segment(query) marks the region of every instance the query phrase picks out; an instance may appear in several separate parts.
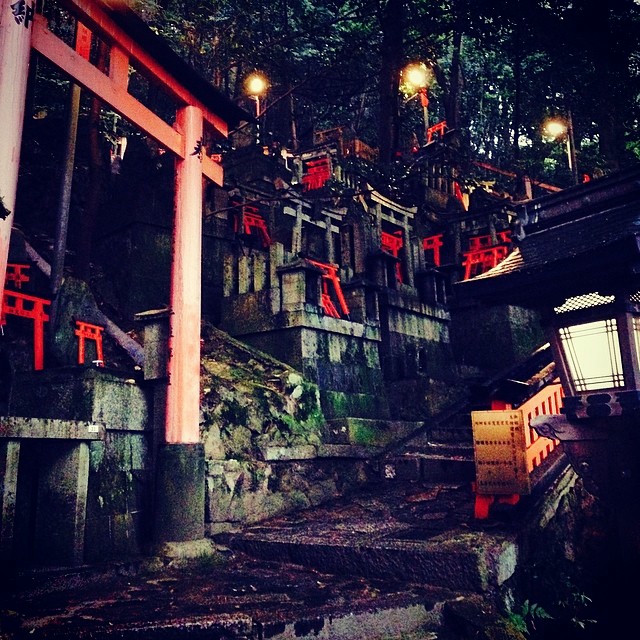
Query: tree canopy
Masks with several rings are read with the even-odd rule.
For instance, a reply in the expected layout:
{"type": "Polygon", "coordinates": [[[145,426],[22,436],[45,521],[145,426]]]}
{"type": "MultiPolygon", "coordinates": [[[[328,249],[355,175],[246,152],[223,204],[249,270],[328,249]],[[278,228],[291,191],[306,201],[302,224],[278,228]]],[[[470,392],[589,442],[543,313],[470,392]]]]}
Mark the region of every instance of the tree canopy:
{"type": "Polygon", "coordinates": [[[389,160],[398,148],[406,148],[421,132],[422,114],[417,100],[404,100],[398,91],[400,70],[407,62],[421,60],[431,67],[437,82],[429,88],[429,115],[432,122],[443,119],[459,130],[461,139],[474,157],[505,168],[524,170],[536,178],[565,183],[571,180],[563,145],[543,141],[541,125],[548,116],[571,117],[581,173],[592,174],[621,167],[640,155],[637,137],[640,94],[640,6],[633,0],[521,0],[517,3],[507,0],[276,0],[266,3],[255,0],[137,0],[135,7],[148,22],[209,79],[233,99],[251,107],[243,93],[243,80],[251,71],[260,70],[269,78],[270,86],[266,100],[265,127],[273,138],[293,148],[309,142],[313,131],[348,124],[359,138],[380,149],[382,161],[389,160]]]}

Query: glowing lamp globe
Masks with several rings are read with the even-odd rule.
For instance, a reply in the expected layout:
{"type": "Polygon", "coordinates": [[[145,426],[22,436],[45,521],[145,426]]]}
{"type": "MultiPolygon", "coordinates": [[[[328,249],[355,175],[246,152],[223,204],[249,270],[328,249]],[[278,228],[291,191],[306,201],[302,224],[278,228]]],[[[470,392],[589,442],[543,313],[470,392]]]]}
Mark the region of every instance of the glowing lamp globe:
{"type": "Polygon", "coordinates": [[[266,79],[262,74],[254,73],[247,78],[245,85],[248,94],[254,96],[258,96],[263,94],[266,90],[268,86],[268,83],[266,79]]]}

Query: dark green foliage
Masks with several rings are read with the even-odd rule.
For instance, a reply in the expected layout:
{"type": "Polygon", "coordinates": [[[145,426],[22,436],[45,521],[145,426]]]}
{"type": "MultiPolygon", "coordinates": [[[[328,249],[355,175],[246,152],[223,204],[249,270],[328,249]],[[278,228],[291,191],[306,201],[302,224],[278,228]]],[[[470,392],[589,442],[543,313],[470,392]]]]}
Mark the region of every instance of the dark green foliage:
{"type": "Polygon", "coordinates": [[[571,180],[563,144],[542,142],[541,124],[546,116],[572,111],[580,172],[592,175],[620,166],[636,157],[640,49],[639,8],[632,0],[615,0],[610,3],[528,0],[516,3],[504,0],[351,0],[347,2],[296,0],[277,0],[267,4],[253,0],[230,1],[138,0],[138,6],[150,24],[231,98],[242,100],[244,76],[260,68],[270,79],[265,127],[269,135],[285,144],[311,143],[311,132],[348,123],[360,138],[384,149],[389,140],[395,145],[393,129],[400,122],[399,143],[401,149],[422,132],[422,116],[415,100],[393,106],[392,94],[385,94],[388,81],[397,86],[398,65],[413,59],[427,60],[432,65],[438,82],[430,90],[429,121],[457,121],[472,157],[531,174],[535,178],[566,185],[571,180]],[[388,109],[399,109],[400,121],[388,109]]]}

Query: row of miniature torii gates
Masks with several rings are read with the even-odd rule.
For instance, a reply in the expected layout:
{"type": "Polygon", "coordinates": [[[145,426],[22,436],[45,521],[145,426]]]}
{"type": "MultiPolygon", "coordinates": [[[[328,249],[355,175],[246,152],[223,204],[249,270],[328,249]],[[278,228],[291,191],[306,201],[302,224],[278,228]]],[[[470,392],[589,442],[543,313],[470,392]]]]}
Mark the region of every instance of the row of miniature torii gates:
{"type": "Polygon", "coordinates": [[[209,91],[192,78],[177,77],[175,61],[165,49],[151,47],[131,36],[125,22],[118,20],[118,12],[132,14],[121,0],[60,0],[60,4],[77,19],[76,48],[70,47],[48,30],[46,18],[37,13],[34,0],[0,0],[0,121],[2,128],[0,139],[0,196],[10,215],[0,221],[0,283],[4,283],[16,197],[29,62],[32,49],[49,60],[78,84],[155,140],[175,156],[175,210],[170,302],[169,376],[165,436],[167,444],[187,444],[199,442],[199,400],[201,289],[201,239],[203,176],[222,185],[222,168],[207,156],[202,144],[204,132],[220,137],[227,137],[230,120],[239,121],[243,112],[214,91],[209,91]],[[173,96],[178,105],[175,126],[170,126],[131,95],[127,89],[130,64],[134,65],[173,96]],[[104,73],[88,61],[87,48],[77,45],[81,40],[90,41],[92,34],[109,45],[109,70],[104,73]]]}

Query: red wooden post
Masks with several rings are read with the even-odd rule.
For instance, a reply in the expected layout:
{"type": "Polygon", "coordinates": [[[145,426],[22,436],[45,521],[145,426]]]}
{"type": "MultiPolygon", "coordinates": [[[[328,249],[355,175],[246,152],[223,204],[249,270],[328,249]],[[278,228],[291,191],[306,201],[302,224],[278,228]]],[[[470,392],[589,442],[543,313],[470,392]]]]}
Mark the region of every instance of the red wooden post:
{"type": "Polygon", "coordinates": [[[308,258],[307,261],[322,270],[322,290],[321,299],[323,308],[329,316],[337,318],[341,317],[331,298],[329,291],[329,283],[331,283],[342,312],[347,317],[350,312],[340,284],[340,279],[337,273],[338,266],[317,261],[308,258]]]}
{"type": "Polygon", "coordinates": [[[430,236],[423,238],[423,248],[425,251],[429,250],[433,252],[433,264],[436,266],[440,266],[441,262],[440,255],[440,249],[443,245],[443,234],[435,234],[437,235],[430,236]]]}
{"type": "MultiPolygon", "coordinates": [[[[397,258],[399,258],[399,253],[403,246],[403,240],[402,231],[400,230],[392,233],[381,231],[381,243],[382,249],[397,258]]],[[[397,281],[402,283],[403,281],[401,262],[398,262],[395,267],[396,277],[397,281]]]]}
{"type": "Polygon", "coordinates": [[[165,430],[165,441],[170,444],[193,444],[199,442],[200,375],[201,253],[202,209],[202,165],[198,154],[192,155],[203,135],[203,119],[201,110],[193,106],[185,106],[178,110],[176,126],[183,136],[185,148],[184,158],[176,160],[175,197],[175,214],[173,240],[173,255],[171,285],[171,305],[168,372],[169,378],[165,430]]]}
{"type": "Polygon", "coordinates": [[[3,299],[2,310],[0,314],[0,325],[6,324],[6,315],[9,314],[20,317],[32,319],[34,323],[33,335],[34,347],[34,369],[41,370],[44,368],[44,322],[49,320],[49,316],[45,313],[45,305],[50,305],[50,301],[45,299],[32,296],[16,291],[6,290],[5,288],[2,298],[3,299]]]}
{"type": "Polygon", "coordinates": [[[41,301],[37,306],[36,312],[33,317],[34,325],[33,333],[34,345],[34,370],[44,370],[44,321],[49,318],[44,313],[44,306],[41,301]]]}
{"type": "Polygon", "coordinates": [[[446,119],[432,126],[427,129],[427,144],[431,143],[434,135],[438,135],[441,139],[445,132],[447,126],[446,119]]]}
{"type": "Polygon", "coordinates": [[[23,3],[15,3],[15,0],[0,0],[0,123],[2,123],[2,133],[0,137],[0,196],[5,207],[10,213],[5,219],[0,218],[0,286],[4,287],[5,276],[16,195],[23,125],[26,92],[35,1],[27,0],[23,3]]]}
{"type": "Polygon", "coordinates": [[[304,191],[316,190],[322,188],[331,177],[331,159],[327,156],[321,158],[310,160],[306,163],[306,171],[302,178],[302,182],[304,186],[304,191]]]}
{"type": "Polygon", "coordinates": [[[266,248],[272,244],[264,218],[258,213],[245,211],[244,216],[244,230],[247,235],[251,235],[251,229],[255,228],[258,232],[261,238],[263,247],[266,248]]]}

